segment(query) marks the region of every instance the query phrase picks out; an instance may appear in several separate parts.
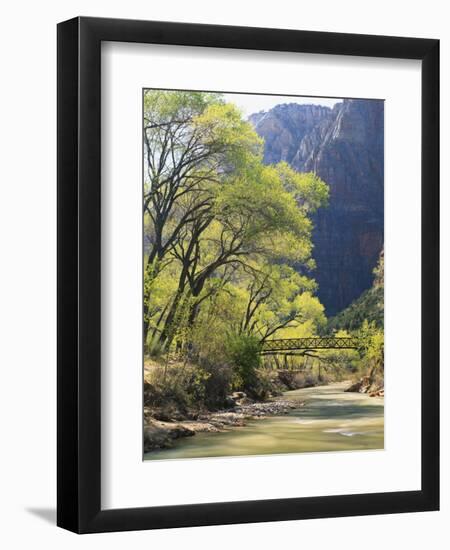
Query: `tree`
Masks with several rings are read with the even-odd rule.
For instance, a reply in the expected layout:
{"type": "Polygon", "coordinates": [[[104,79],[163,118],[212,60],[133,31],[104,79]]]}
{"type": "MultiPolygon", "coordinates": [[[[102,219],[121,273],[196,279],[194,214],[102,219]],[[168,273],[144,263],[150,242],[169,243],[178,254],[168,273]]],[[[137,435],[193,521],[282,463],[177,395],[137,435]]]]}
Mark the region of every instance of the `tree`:
{"type": "Polygon", "coordinates": [[[169,253],[178,242],[186,225],[194,221],[200,216],[208,216],[216,189],[230,171],[237,170],[249,154],[261,147],[261,141],[240,116],[239,112],[231,105],[224,104],[218,94],[158,91],[147,90],[144,94],[144,208],[146,262],[145,271],[147,279],[144,296],[144,339],[148,334],[150,298],[154,280],[163,267],[169,253]]]}
{"type": "Polygon", "coordinates": [[[170,326],[174,321],[185,287],[189,285],[189,295],[196,299],[191,302],[192,311],[189,316],[191,323],[198,311],[198,304],[207,280],[212,277],[224,266],[246,267],[252,263],[290,261],[312,266],[311,222],[308,216],[326,197],[326,185],[313,175],[299,175],[286,166],[265,167],[260,157],[258,163],[253,162],[237,175],[229,175],[218,190],[209,212],[198,214],[196,218],[186,226],[187,240],[180,239],[174,247],[173,253],[183,267],[181,272],[178,296],[167,318],[163,337],[166,341],[172,333],[170,326]],[[303,189],[308,199],[301,203],[303,189]]]}
{"type": "Polygon", "coordinates": [[[327,202],[328,190],[326,184],[313,174],[298,174],[285,163],[269,166],[263,164],[261,140],[233,105],[224,103],[219,95],[193,92],[146,92],[144,100],[145,114],[144,136],[146,171],[144,190],[144,210],[146,262],[144,278],[144,335],[146,340],[150,326],[159,346],[168,349],[175,339],[180,347],[180,330],[185,341],[204,307],[201,323],[215,311],[216,317],[223,314],[215,307],[225,293],[228,297],[227,304],[233,312],[228,325],[239,326],[238,332],[258,335],[260,339],[269,338],[281,330],[298,326],[309,319],[305,312],[312,303],[317,307],[315,323],[323,313],[317,299],[312,296],[315,286],[312,280],[298,274],[292,266],[301,266],[306,270],[313,269],[311,233],[312,229],[311,214],[327,202]],[[165,303],[155,307],[154,297],[160,294],[158,287],[168,275],[175,281],[165,303]],[[228,302],[239,295],[242,303],[231,306],[228,302]]]}
{"type": "Polygon", "coordinates": [[[294,269],[285,265],[267,264],[259,270],[251,270],[251,280],[247,287],[248,295],[246,308],[240,327],[240,332],[258,334],[261,342],[273,337],[280,331],[284,329],[295,329],[305,322],[313,320],[316,325],[324,322],[324,308],[317,299],[310,294],[317,287],[313,280],[298,274],[294,269]]]}

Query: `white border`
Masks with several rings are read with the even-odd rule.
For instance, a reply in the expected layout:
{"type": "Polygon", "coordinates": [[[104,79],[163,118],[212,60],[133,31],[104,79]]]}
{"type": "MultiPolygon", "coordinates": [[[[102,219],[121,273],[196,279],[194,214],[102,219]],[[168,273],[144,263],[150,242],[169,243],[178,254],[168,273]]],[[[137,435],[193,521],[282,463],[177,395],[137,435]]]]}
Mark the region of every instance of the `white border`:
{"type": "Polygon", "coordinates": [[[102,509],[159,505],[407,490],[420,489],[420,137],[420,61],[381,59],[117,43],[102,43],[102,509]],[[253,457],[220,458],[142,462],[142,344],[141,340],[142,260],[142,218],[141,175],[142,167],[141,104],[143,87],[272,93],[291,95],[385,98],[385,145],[386,365],[387,380],[385,450],[253,457]]]}

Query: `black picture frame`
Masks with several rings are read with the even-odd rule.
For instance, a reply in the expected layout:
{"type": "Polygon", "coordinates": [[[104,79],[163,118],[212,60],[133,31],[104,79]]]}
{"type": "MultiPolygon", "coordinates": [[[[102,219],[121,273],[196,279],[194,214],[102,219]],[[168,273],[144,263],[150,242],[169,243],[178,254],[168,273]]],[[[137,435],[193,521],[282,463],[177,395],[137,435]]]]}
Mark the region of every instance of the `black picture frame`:
{"type": "Polygon", "coordinates": [[[75,532],[84,533],[239,523],[437,510],[439,506],[439,40],[256,28],[78,17],[58,24],[58,125],[57,130],[58,152],[58,367],[57,434],[58,438],[57,481],[57,525],[75,532]],[[100,397],[101,393],[100,342],[101,333],[100,208],[101,200],[100,181],[101,73],[100,50],[102,41],[128,42],[375,57],[422,60],[422,296],[421,450],[421,490],[414,491],[214,503],[101,510],[101,430],[100,397]]]}

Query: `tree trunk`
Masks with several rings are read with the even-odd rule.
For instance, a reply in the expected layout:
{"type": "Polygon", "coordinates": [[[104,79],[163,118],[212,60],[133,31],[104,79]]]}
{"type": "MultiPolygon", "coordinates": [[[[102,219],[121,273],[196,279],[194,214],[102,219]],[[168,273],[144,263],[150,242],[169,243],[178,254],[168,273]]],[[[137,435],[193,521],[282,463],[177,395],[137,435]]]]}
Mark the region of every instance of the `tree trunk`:
{"type": "MultiPolygon", "coordinates": [[[[151,288],[151,284],[147,285],[144,285],[143,294],[143,337],[144,347],[145,349],[148,334],[149,326],[149,314],[150,306],[151,288]]],[[[158,274],[158,268],[156,262],[157,250],[154,246],[150,254],[149,254],[145,268],[145,274],[149,275],[151,282],[155,279],[158,274]]]]}
{"type": "Polygon", "coordinates": [[[174,325],[179,309],[180,304],[184,291],[179,289],[176,294],[173,300],[169,311],[164,324],[159,340],[160,343],[168,348],[172,342],[174,335],[174,325]]]}

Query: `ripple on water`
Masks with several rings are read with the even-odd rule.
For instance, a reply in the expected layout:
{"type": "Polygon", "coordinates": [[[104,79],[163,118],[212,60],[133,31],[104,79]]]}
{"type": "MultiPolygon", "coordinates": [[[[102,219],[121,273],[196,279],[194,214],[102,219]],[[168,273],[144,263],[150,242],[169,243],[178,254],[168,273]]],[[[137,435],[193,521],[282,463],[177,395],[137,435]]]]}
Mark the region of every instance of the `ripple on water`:
{"type": "Polygon", "coordinates": [[[145,460],[259,455],[293,453],[384,449],[384,417],[383,398],[371,398],[366,395],[343,393],[344,384],[334,384],[326,387],[311,388],[286,393],[285,398],[305,399],[305,406],[287,415],[250,421],[247,426],[220,433],[201,433],[191,438],[184,438],[177,441],[172,448],[145,454],[145,460]]]}

